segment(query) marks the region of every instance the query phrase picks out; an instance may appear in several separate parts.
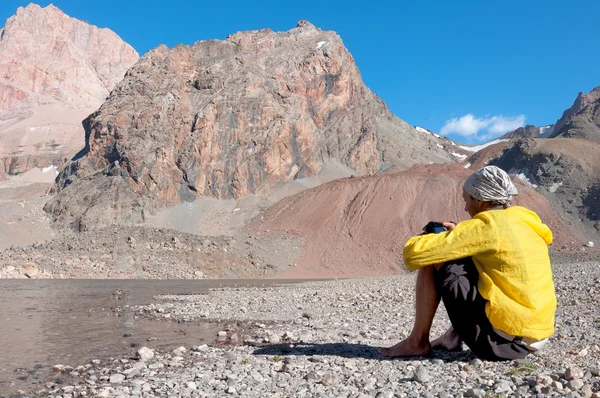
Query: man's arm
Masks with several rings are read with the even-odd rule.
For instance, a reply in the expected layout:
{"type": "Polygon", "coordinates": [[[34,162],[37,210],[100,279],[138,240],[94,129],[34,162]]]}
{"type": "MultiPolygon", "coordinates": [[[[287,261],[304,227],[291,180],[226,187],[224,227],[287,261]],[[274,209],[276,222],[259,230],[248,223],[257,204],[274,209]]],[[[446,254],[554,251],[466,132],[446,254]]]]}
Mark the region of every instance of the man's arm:
{"type": "Polygon", "coordinates": [[[493,252],[497,250],[498,240],[498,234],[492,220],[486,217],[476,218],[458,223],[454,229],[437,234],[420,235],[410,238],[406,244],[403,253],[405,265],[412,271],[422,267],[471,256],[487,252],[493,252]]]}

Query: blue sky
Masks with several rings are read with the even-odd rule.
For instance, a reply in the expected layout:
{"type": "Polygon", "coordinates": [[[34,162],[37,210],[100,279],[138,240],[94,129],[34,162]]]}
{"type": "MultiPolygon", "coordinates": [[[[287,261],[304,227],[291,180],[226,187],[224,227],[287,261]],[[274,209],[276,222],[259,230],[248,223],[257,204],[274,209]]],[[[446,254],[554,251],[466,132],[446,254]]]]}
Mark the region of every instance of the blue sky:
{"type": "MultiPolygon", "coordinates": [[[[139,1],[117,0],[56,0],[38,2],[42,7],[52,3],[71,16],[115,31],[141,54],[161,44],[173,46],[179,43],[189,44],[202,39],[222,39],[236,31],[269,27],[277,31],[289,30],[302,18],[323,29],[337,31],[352,54],[368,87],[386,101],[392,112],[409,123],[444,133],[461,142],[479,142],[491,139],[516,126],[526,124],[542,125],[554,123],[573,102],[579,91],[587,92],[600,84],[600,22],[600,0],[585,0],[576,2],[556,1],[481,1],[349,1],[213,1],[155,0],[139,1]]],[[[1,0],[0,5],[0,24],[29,1],[1,0]]]]}

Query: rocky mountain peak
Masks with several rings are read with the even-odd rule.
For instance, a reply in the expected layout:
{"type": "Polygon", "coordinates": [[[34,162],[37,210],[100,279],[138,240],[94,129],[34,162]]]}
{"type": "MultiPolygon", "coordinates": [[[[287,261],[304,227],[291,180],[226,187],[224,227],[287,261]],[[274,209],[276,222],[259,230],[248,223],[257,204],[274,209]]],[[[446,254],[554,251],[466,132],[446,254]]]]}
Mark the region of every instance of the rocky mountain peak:
{"type": "Polygon", "coordinates": [[[0,110],[5,113],[28,104],[44,104],[57,102],[77,107],[86,104],[100,105],[110,91],[122,78],[125,72],[138,58],[138,53],[109,29],[102,29],[68,16],[52,4],[43,8],[35,4],[31,4],[26,7],[20,7],[15,14],[7,20],[0,38],[0,87],[3,99],[0,110]]]}
{"type": "Polygon", "coordinates": [[[565,110],[561,118],[556,123],[552,137],[582,138],[593,141],[600,142],[600,85],[587,93],[580,92],[572,105],[569,109],[565,110]]]}
{"type": "Polygon", "coordinates": [[[9,18],[0,33],[0,159],[3,164],[5,173],[14,175],[23,173],[34,167],[42,168],[61,165],[65,158],[70,158],[84,146],[84,134],[80,121],[100,106],[128,69],[139,58],[137,52],[109,29],[100,28],[68,16],[52,4],[43,8],[35,4],[17,10],[16,14],[9,18]]]}
{"type": "Polygon", "coordinates": [[[296,25],[297,28],[308,28],[321,31],[317,27],[308,21],[306,20],[299,20],[296,25]]]}
{"type": "Polygon", "coordinates": [[[54,188],[58,195],[46,208],[58,219],[82,228],[99,223],[89,216],[95,214],[101,217],[100,224],[142,220],[142,211],[206,196],[222,199],[238,198],[251,194],[262,195],[283,184],[318,174],[326,161],[333,161],[360,174],[372,174],[391,166],[406,168],[416,163],[451,162],[452,156],[436,144],[438,137],[419,132],[390,113],[385,104],[365,86],[352,57],[335,32],[321,30],[301,22],[299,26],[286,32],[275,32],[269,29],[234,33],[225,40],[203,40],[191,46],[159,47],[145,55],[132,67],[101,108],[85,121],[87,142],[85,154],[65,167],[54,188]],[[83,204],[80,200],[84,195],[90,202],[83,204]]]}

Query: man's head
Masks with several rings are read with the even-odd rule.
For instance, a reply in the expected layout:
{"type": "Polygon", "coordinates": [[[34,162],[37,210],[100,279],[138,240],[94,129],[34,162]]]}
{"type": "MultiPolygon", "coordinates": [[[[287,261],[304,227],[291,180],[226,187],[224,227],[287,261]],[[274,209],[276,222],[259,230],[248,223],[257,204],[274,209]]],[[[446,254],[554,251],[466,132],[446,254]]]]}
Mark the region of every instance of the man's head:
{"type": "Polygon", "coordinates": [[[500,206],[506,208],[510,205],[513,195],[517,195],[518,192],[507,173],[501,169],[495,166],[487,166],[472,174],[465,182],[463,188],[463,197],[465,201],[465,209],[472,217],[480,212],[485,211],[500,206]]]}

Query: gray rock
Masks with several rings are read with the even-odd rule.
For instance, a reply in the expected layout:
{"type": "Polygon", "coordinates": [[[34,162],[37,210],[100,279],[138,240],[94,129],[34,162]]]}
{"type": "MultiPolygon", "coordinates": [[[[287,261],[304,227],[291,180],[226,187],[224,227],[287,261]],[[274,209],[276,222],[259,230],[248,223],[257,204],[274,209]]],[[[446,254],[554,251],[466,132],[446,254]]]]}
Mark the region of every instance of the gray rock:
{"type": "Polygon", "coordinates": [[[329,373],[328,373],[324,375],[323,376],[321,381],[323,385],[327,386],[331,386],[336,385],[338,381],[337,379],[338,378],[333,375],[329,373]]]}
{"type": "Polygon", "coordinates": [[[428,383],[431,378],[425,367],[421,366],[416,369],[414,374],[412,378],[412,380],[422,384],[428,383]]]}
{"type": "Polygon", "coordinates": [[[173,355],[174,355],[177,357],[182,357],[187,351],[187,349],[185,347],[181,346],[172,351],[173,355]]]}
{"type": "Polygon", "coordinates": [[[109,381],[112,384],[117,384],[121,383],[125,380],[125,376],[123,374],[117,373],[112,375],[111,374],[109,381]]]}
{"type": "Polygon", "coordinates": [[[583,380],[579,379],[572,379],[567,383],[567,387],[574,391],[580,390],[584,385],[584,384],[583,380]]]}
{"type": "Polygon", "coordinates": [[[471,397],[480,398],[485,396],[485,392],[481,389],[477,389],[471,388],[467,390],[465,394],[466,397],[471,397]]]}
{"type": "Polygon", "coordinates": [[[151,349],[147,347],[142,347],[137,351],[138,357],[141,361],[146,362],[150,360],[154,357],[154,351],[151,349]]]}
{"type": "Polygon", "coordinates": [[[565,379],[569,381],[572,380],[577,379],[581,379],[584,377],[584,373],[582,369],[578,367],[574,366],[569,366],[565,371],[565,379]]]}
{"type": "Polygon", "coordinates": [[[493,387],[495,393],[507,393],[511,391],[512,391],[513,385],[513,384],[505,380],[501,380],[497,382],[496,382],[493,387]]]}

